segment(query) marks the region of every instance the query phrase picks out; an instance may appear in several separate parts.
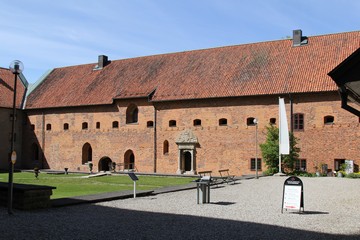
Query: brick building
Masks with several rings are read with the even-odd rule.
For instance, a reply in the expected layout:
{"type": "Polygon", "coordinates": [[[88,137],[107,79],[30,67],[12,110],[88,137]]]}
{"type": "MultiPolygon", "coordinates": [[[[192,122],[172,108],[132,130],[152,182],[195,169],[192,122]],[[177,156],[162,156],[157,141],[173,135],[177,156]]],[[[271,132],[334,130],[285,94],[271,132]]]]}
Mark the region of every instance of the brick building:
{"type": "MultiPolygon", "coordinates": [[[[312,172],[321,164],[327,164],[329,169],[336,170],[345,159],[350,159],[359,165],[359,118],[342,109],[336,85],[327,74],[359,47],[360,31],[309,37],[302,36],[301,30],[294,30],[293,39],[289,39],[150,56],[111,61],[105,55],[99,56],[97,63],[55,68],[40,82],[27,98],[25,111],[27,118],[23,127],[23,167],[38,167],[62,170],[66,167],[73,171],[87,171],[89,162],[93,163],[95,171],[108,170],[110,162],[116,163],[116,170],[131,169],[149,173],[190,174],[205,170],[216,171],[221,168],[229,168],[231,173],[238,175],[253,174],[255,162],[255,126],[252,119],[258,119],[258,143],[264,142],[267,124],[278,124],[278,97],[285,97],[288,104],[290,95],[293,100],[293,117],[290,116],[290,105],[287,104],[288,119],[293,119],[294,135],[299,139],[300,157],[297,167],[312,172]]],[[[260,162],[261,171],[265,169],[264,163],[260,162]]]]}
{"type": "MultiPolygon", "coordinates": [[[[8,69],[0,68],[0,131],[1,135],[0,140],[0,169],[7,169],[9,165],[11,146],[12,119],[13,109],[14,83],[14,74],[8,69]]],[[[17,154],[17,161],[14,167],[21,167],[23,157],[22,156],[22,134],[23,120],[24,118],[22,109],[24,104],[26,91],[28,84],[24,76],[21,73],[17,82],[16,111],[16,119],[14,144],[14,148],[17,154]]]]}

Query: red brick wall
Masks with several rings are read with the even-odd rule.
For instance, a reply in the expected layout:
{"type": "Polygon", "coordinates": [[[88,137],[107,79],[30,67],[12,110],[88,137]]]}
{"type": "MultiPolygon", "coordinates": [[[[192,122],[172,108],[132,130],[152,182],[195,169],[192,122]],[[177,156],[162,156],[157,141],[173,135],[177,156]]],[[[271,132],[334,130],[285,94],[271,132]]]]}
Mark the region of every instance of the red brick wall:
{"type": "MultiPolygon", "coordinates": [[[[269,123],[270,118],[276,118],[278,124],[278,96],[261,97],[250,97],[219,99],[165,102],[149,103],[144,99],[125,101],[118,101],[112,106],[103,106],[48,110],[44,111],[44,117],[40,111],[28,111],[29,121],[36,126],[34,132],[27,130],[24,139],[24,152],[30,153],[29,148],[33,142],[37,142],[44,152],[46,160],[50,168],[61,170],[65,167],[75,170],[87,171],[87,166],[81,164],[82,146],[87,142],[91,144],[93,151],[94,170],[97,171],[97,165],[100,159],[105,156],[117,163],[123,162],[125,152],[130,149],[134,152],[136,168],[141,172],[154,172],[154,129],[146,126],[147,121],[154,121],[154,105],[156,109],[156,172],[175,174],[178,168],[178,147],[175,141],[181,132],[191,128],[199,143],[196,148],[195,171],[211,170],[215,173],[222,168],[229,168],[231,173],[236,175],[255,174],[250,169],[250,159],[255,157],[255,127],[246,125],[246,119],[250,117],[258,118],[258,144],[264,142],[266,135],[266,127],[269,123]],[[126,110],[130,103],[136,104],[139,109],[139,122],[135,124],[126,124],[125,119],[126,110]],[[52,131],[42,131],[43,117],[46,123],[52,123],[52,131]],[[166,139],[169,143],[169,150],[168,154],[163,154],[163,143],[166,139]],[[219,118],[227,118],[227,126],[219,126],[219,118]],[[89,130],[82,130],[80,126],[84,121],[89,123],[89,130]],[[193,126],[193,119],[201,119],[201,126],[193,126]],[[112,121],[119,121],[119,129],[112,129],[112,121]],[[64,122],[69,123],[70,130],[64,132],[63,127],[64,122]],[[176,120],[176,127],[169,127],[169,120],[176,120]],[[95,129],[96,122],[101,122],[101,129],[95,129]]],[[[294,132],[299,141],[298,145],[301,149],[300,157],[307,160],[307,170],[313,172],[315,164],[326,163],[330,169],[334,167],[334,159],[340,158],[354,160],[359,165],[359,121],[357,117],[340,108],[339,94],[335,93],[301,94],[294,95],[294,113],[303,113],[305,117],[305,129],[301,132],[294,132]],[[334,116],[334,125],[324,125],[323,118],[328,115],[334,116]]],[[[290,121],[290,108],[288,99],[286,99],[288,116],[290,121]]],[[[28,166],[32,167],[33,163],[28,158],[28,166]]],[[[258,148],[258,157],[261,158],[260,148],[258,148]]]]}

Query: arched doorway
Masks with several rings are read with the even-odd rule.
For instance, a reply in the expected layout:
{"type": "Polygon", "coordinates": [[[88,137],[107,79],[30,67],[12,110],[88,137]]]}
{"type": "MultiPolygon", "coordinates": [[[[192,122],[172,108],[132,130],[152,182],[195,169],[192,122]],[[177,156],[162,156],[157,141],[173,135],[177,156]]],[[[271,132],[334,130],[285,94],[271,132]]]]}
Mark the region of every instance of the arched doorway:
{"type": "Polygon", "coordinates": [[[191,171],[192,169],[192,156],[190,152],[189,151],[185,151],[187,152],[184,152],[184,169],[187,173],[187,171],[191,171]]]}
{"type": "Polygon", "coordinates": [[[87,163],[92,162],[92,148],[90,144],[89,143],[85,143],[83,146],[82,151],[82,164],[86,164],[87,163]]]}
{"type": "Polygon", "coordinates": [[[35,162],[33,161],[38,161],[39,159],[39,148],[37,144],[35,143],[33,143],[32,146],[32,161],[35,162]]]}
{"type": "Polygon", "coordinates": [[[135,169],[135,158],[134,154],[132,150],[127,150],[124,155],[124,169],[127,170],[131,170],[135,169]]]}
{"type": "Polygon", "coordinates": [[[112,160],[108,157],[104,157],[99,160],[98,169],[99,173],[101,171],[110,171],[110,166],[112,162],[112,160]]]}

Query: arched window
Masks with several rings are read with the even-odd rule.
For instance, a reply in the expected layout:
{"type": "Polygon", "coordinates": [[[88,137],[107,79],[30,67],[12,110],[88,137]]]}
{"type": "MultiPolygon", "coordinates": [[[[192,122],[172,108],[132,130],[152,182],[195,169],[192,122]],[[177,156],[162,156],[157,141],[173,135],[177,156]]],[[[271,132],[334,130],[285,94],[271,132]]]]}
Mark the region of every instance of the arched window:
{"type": "Polygon", "coordinates": [[[196,126],[201,126],[201,120],[200,119],[196,119],[193,121],[193,125],[196,126]]]}
{"type": "Polygon", "coordinates": [[[82,129],[84,130],[88,129],[88,123],[87,122],[83,122],[82,125],[82,129]]]}
{"type": "Polygon", "coordinates": [[[64,123],[63,128],[64,130],[68,130],[69,128],[69,124],[68,123],[64,123]]]}
{"type": "Polygon", "coordinates": [[[136,105],[132,104],[128,106],[126,113],[126,124],[137,123],[138,121],[138,109],[136,105]]]}
{"type": "Polygon", "coordinates": [[[154,127],[154,122],[152,121],[148,121],[147,123],[147,127],[150,128],[154,127]]]}
{"type": "Polygon", "coordinates": [[[270,122],[269,120],[270,125],[275,125],[276,123],[276,118],[270,118],[270,122]]]}
{"type": "Polygon", "coordinates": [[[220,119],[219,120],[219,126],[226,126],[227,124],[227,119],[226,118],[222,118],[220,119]]]}
{"type": "Polygon", "coordinates": [[[132,150],[127,150],[124,155],[124,169],[135,169],[135,158],[134,154],[132,150]]]}
{"type": "Polygon", "coordinates": [[[334,122],[334,117],[329,115],[330,116],[325,116],[324,119],[324,124],[333,124],[334,122]]]}
{"type": "Polygon", "coordinates": [[[37,144],[35,143],[33,143],[32,146],[32,161],[38,161],[39,159],[39,148],[37,144]]]}
{"type": "Polygon", "coordinates": [[[85,164],[89,162],[92,162],[92,148],[90,144],[89,143],[85,143],[83,146],[82,151],[82,164],[85,164]]]}
{"type": "Polygon", "coordinates": [[[255,126],[256,124],[254,122],[255,118],[254,117],[251,117],[247,118],[247,122],[246,120],[247,126],[255,126]]]}
{"type": "Polygon", "coordinates": [[[163,153],[164,155],[169,153],[169,143],[166,139],[163,144],[163,153]]]}
{"type": "Polygon", "coordinates": [[[46,126],[46,130],[50,131],[52,127],[51,124],[47,124],[46,126]]]}
{"type": "Polygon", "coordinates": [[[113,129],[114,128],[118,128],[119,126],[119,122],[117,121],[113,121],[112,124],[113,129]]]}
{"type": "Polygon", "coordinates": [[[169,123],[169,127],[176,127],[176,120],[170,120],[169,123]]]}

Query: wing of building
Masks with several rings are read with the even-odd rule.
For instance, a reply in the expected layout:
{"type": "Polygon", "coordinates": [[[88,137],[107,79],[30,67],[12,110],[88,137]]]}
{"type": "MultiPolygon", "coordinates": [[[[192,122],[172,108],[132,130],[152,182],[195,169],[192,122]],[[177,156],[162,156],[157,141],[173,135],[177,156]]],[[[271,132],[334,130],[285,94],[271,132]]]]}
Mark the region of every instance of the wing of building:
{"type": "MultiPolygon", "coordinates": [[[[255,128],[252,121],[256,117],[259,122],[259,143],[265,142],[266,126],[278,123],[278,96],[285,97],[289,116],[295,136],[299,139],[300,157],[296,167],[313,173],[318,166],[326,164],[329,171],[338,170],[341,163],[352,159],[357,165],[360,160],[358,135],[359,131],[359,118],[341,109],[337,86],[327,74],[360,46],[360,31],[307,37],[299,30],[294,30],[292,39],[247,44],[110,61],[104,54],[94,63],[53,69],[28,96],[26,103],[27,124],[23,142],[24,166],[57,169],[69,168],[74,171],[87,171],[90,161],[94,166],[94,170],[102,171],[114,167],[116,171],[131,169],[143,172],[190,174],[205,170],[216,172],[222,168],[228,168],[235,175],[254,174],[255,157],[262,159],[260,154],[255,156],[255,128]],[[291,114],[289,102],[290,95],[293,102],[291,114]]],[[[261,171],[266,169],[263,160],[259,167],[261,171]]]]}
{"type": "MultiPolygon", "coordinates": [[[[0,163],[0,169],[4,169],[8,168],[9,158],[11,150],[11,142],[12,120],[13,109],[14,91],[14,74],[8,69],[4,68],[0,68],[0,131],[1,135],[0,140],[0,154],[1,158],[0,163]]],[[[22,136],[22,125],[23,113],[24,112],[20,110],[24,107],[26,91],[28,84],[24,76],[20,74],[19,78],[21,80],[17,81],[16,104],[15,103],[16,110],[16,118],[20,120],[16,122],[15,130],[15,147],[17,150],[18,159],[22,158],[21,150],[22,136]]]]}

